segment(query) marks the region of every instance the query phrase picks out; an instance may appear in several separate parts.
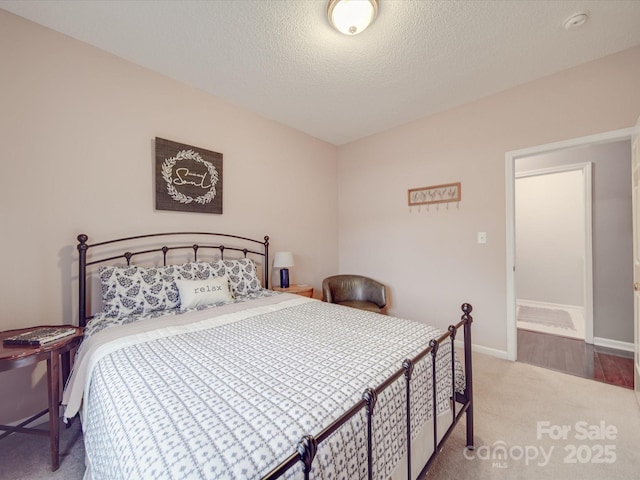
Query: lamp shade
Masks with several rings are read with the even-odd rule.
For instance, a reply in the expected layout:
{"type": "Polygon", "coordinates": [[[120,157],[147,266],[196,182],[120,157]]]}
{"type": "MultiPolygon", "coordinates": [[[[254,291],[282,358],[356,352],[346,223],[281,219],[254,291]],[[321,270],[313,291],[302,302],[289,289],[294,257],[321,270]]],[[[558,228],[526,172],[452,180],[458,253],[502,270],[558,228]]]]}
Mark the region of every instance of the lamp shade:
{"type": "Polygon", "coordinates": [[[365,30],[373,21],[376,18],[378,9],[378,0],[330,0],[328,6],[327,12],[330,23],[340,32],[347,35],[355,35],[365,30]]]}
{"type": "Polygon", "coordinates": [[[275,254],[273,266],[275,268],[286,268],[291,267],[295,265],[293,254],[290,252],[276,252],[275,254]]]}

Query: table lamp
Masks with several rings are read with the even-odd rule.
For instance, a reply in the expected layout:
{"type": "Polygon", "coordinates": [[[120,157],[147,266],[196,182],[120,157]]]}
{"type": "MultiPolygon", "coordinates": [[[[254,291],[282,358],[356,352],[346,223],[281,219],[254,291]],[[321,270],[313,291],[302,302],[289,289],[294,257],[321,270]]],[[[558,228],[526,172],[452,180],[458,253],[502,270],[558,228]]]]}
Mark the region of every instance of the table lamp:
{"type": "Polygon", "coordinates": [[[291,252],[276,252],[275,255],[273,267],[276,268],[280,268],[280,284],[281,288],[289,288],[289,272],[288,267],[291,267],[295,265],[293,255],[291,252]]]}

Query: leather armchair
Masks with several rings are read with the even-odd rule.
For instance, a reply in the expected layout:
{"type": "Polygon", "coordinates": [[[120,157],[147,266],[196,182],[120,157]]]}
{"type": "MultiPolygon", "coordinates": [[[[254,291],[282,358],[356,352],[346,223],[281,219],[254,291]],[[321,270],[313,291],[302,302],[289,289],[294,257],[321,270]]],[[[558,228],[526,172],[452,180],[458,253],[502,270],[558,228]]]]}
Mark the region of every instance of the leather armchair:
{"type": "Polygon", "coordinates": [[[332,276],[324,279],[322,284],[323,294],[323,301],[376,312],[383,313],[386,305],[386,288],[383,284],[365,276],[357,275],[346,274],[332,276]]]}

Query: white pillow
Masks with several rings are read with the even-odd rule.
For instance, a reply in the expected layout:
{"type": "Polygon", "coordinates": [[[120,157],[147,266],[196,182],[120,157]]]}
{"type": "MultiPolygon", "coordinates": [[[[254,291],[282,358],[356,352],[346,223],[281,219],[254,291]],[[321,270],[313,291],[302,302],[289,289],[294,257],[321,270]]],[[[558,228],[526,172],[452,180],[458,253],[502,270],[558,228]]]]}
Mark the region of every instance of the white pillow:
{"type": "Polygon", "coordinates": [[[205,280],[181,280],[177,279],[175,282],[179,292],[181,308],[183,309],[192,308],[203,305],[208,305],[216,303],[231,301],[232,297],[229,288],[229,282],[227,276],[216,277],[205,280]]]}

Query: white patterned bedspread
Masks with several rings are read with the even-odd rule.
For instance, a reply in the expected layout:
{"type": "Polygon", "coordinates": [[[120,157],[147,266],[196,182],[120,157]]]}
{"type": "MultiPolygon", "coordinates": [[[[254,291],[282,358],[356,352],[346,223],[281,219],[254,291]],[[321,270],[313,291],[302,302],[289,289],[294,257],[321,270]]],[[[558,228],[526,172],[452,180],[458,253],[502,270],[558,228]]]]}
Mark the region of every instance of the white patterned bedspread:
{"type": "MultiPolygon", "coordinates": [[[[68,389],[84,391],[83,424],[88,476],[94,479],[252,479],[262,477],[295,451],[296,444],[306,433],[315,435],[359,400],[366,387],[375,387],[400,368],[403,359],[416,355],[441,333],[421,323],[390,317],[291,295],[286,294],[244,302],[242,311],[237,305],[217,307],[215,319],[202,320],[204,312],[197,312],[193,323],[183,319],[175,326],[113,340],[113,332],[128,326],[114,326],[95,334],[90,341],[111,332],[107,345],[97,348],[85,339],[73,372],[85,366],[86,381],[70,382],[68,389]]],[[[319,447],[311,478],[326,479],[366,479],[366,420],[362,412],[319,447]]],[[[404,378],[380,394],[374,415],[375,435],[374,450],[375,478],[387,478],[405,451],[405,407],[404,378]]],[[[416,431],[431,415],[431,355],[415,367],[412,382],[412,431],[416,431]]],[[[451,352],[449,341],[440,347],[437,358],[438,412],[448,410],[451,393],[451,352]]],[[[462,367],[457,365],[456,390],[463,387],[462,367]]],[[[302,477],[300,463],[286,478],[302,477]]],[[[65,391],[66,400],[74,392],[65,391]]]]}

